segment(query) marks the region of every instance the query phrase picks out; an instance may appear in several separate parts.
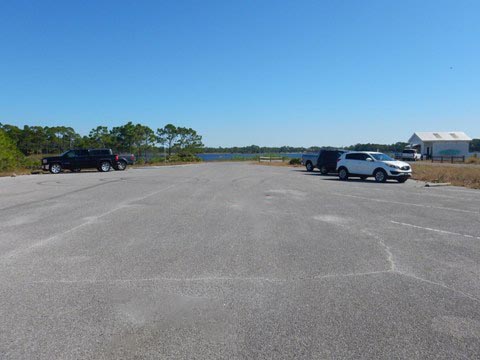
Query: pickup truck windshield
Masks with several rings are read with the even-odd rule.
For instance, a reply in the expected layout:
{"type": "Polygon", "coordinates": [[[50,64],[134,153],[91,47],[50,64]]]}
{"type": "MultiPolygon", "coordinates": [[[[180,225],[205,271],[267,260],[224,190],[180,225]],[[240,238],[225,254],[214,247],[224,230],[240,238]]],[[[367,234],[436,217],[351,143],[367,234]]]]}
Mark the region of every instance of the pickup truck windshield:
{"type": "Polygon", "coordinates": [[[375,153],[377,154],[370,154],[372,157],[379,161],[395,161],[395,160],[388,156],[384,154],[380,153],[375,153]]]}

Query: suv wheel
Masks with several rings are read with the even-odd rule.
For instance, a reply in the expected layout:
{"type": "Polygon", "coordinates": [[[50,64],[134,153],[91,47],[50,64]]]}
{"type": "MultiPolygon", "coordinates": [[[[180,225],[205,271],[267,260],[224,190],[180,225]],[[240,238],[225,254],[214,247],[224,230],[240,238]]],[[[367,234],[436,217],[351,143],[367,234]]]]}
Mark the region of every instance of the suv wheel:
{"type": "Polygon", "coordinates": [[[102,162],[101,163],[99,169],[102,172],[106,172],[110,171],[111,166],[109,162],[108,161],[104,161],[102,162]]]}
{"type": "Polygon", "coordinates": [[[339,169],[339,179],[343,181],[349,180],[348,179],[348,173],[347,169],[342,167],[342,168],[339,169]]]}
{"type": "Polygon", "coordinates": [[[382,183],[386,182],[387,178],[387,176],[386,172],[382,169],[376,169],[373,175],[375,179],[376,182],[382,183]]]}
{"type": "Polygon", "coordinates": [[[116,170],[122,171],[126,169],[127,165],[127,163],[125,161],[121,160],[117,162],[117,166],[116,170]]]}
{"type": "Polygon", "coordinates": [[[326,175],[328,174],[328,170],[326,166],[322,166],[320,169],[320,171],[322,175],[326,175]]]}
{"type": "Polygon", "coordinates": [[[311,162],[307,162],[306,167],[306,169],[308,172],[312,172],[314,169],[313,164],[311,162]]]}
{"type": "Polygon", "coordinates": [[[49,171],[53,174],[57,174],[61,172],[62,170],[62,168],[60,164],[56,163],[49,165],[49,171]]]}

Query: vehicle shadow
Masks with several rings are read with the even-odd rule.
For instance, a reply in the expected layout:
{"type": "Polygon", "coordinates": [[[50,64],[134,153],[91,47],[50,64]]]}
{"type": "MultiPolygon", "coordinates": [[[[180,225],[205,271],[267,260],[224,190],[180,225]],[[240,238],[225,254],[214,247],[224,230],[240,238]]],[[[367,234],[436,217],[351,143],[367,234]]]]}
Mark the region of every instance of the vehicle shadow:
{"type": "Polygon", "coordinates": [[[305,170],[297,169],[295,169],[291,171],[293,171],[302,173],[305,175],[315,176],[330,177],[335,177],[339,175],[332,173],[331,173],[324,175],[322,174],[318,171],[309,172],[305,170]]]}
{"type": "Polygon", "coordinates": [[[397,184],[399,183],[395,180],[388,179],[385,183],[380,183],[376,182],[373,178],[370,178],[363,180],[359,178],[349,178],[347,181],[341,180],[337,177],[339,176],[333,176],[335,177],[325,178],[321,180],[328,181],[332,181],[348,183],[360,183],[379,184],[397,184]]]}
{"type": "MultiPolygon", "coordinates": [[[[82,170],[78,172],[74,172],[67,169],[60,171],[60,174],[67,175],[76,175],[92,173],[100,173],[98,170],[94,169],[82,169],[82,170]]],[[[48,171],[42,171],[38,173],[44,175],[56,175],[58,174],[53,174],[48,171]]],[[[109,172],[113,172],[116,170],[110,170],[109,172]]],[[[108,172],[104,172],[107,173],[109,173],[108,172]]]]}

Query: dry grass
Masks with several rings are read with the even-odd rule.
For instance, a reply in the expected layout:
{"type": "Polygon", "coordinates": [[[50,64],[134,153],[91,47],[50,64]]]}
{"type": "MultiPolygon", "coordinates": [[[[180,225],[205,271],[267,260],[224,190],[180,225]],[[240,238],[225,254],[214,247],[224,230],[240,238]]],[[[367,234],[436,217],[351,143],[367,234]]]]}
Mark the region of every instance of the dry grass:
{"type": "Polygon", "coordinates": [[[460,166],[444,164],[433,164],[412,164],[413,176],[414,179],[422,181],[444,183],[451,183],[452,185],[468,187],[469,188],[480,189],[480,166],[472,165],[462,165],[460,166]]]}
{"type": "Polygon", "coordinates": [[[465,162],[468,164],[480,164],[480,158],[476,156],[472,156],[468,158],[465,162]]]}

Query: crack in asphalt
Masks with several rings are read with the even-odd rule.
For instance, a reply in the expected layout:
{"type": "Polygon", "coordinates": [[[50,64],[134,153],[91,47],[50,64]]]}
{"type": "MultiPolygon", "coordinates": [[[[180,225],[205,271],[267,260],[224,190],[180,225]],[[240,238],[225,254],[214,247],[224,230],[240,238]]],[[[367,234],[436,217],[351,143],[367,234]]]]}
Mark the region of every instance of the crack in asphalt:
{"type": "Polygon", "coordinates": [[[160,282],[217,282],[228,281],[232,282],[285,283],[289,283],[307,281],[318,281],[332,279],[378,275],[387,274],[394,274],[413,279],[418,281],[437,286],[463,296],[472,300],[480,303],[480,299],[470,294],[437,282],[422,278],[415,275],[402,272],[395,270],[383,270],[378,271],[338,274],[329,274],[308,278],[296,278],[286,279],[262,277],[242,277],[216,276],[185,278],[156,277],[148,278],[126,279],[76,279],[72,280],[64,279],[49,279],[33,281],[28,281],[29,284],[104,284],[127,283],[160,282]]]}
{"type": "MultiPolygon", "coordinates": [[[[475,301],[480,303],[480,299],[470,294],[446,285],[441,283],[426,279],[413,274],[407,273],[397,270],[396,262],[395,262],[393,253],[388,245],[386,245],[383,239],[377,235],[363,228],[362,232],[375,238],[384,249],[387,254],[387,259],[390,265],[390,269],[386,271],[383,271],[383,273],[389,273],[396,274],[430,284],[438,286],[456,293],[475,301]]],[[[380,272],[372,272],[372,274],[378,273],[380,272]]],[[[395,224],[397,222],[391,221],[395,224]]]]}
{"type": "Polygon", "coordinates": [[[366,229],[362,229],[361,232],[376,239],[379,243],[386,253],[387,257],[387,260],[390,266],[388,270],[388,271],[393,272],[397,271],[396,270],[396,265],[395,263],[393,254],[389,246],[385,243],[383,239],[377,235],[371,232],[366,229]]]}

